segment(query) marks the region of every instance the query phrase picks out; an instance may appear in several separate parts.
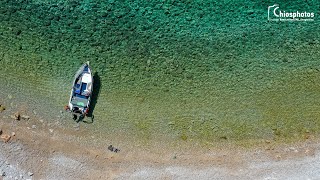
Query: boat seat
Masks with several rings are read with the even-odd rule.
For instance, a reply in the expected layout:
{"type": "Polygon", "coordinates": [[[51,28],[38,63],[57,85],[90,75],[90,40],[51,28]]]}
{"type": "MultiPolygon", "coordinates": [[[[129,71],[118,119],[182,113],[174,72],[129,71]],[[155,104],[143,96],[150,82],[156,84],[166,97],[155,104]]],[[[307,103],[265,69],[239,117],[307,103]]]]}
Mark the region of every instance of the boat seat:
{"type": "Polygon", "coordinates": [[[75,92],[76,94],[80,94],[80,89],[76,89],[75,92]]]}
{"type": "Polygon", "coordinates": [[[87,87],[87,83],[82,83],[80,91],[81,93],[82,96],[85,91],[87,87]]]}
{"type": "Polygon", "coordinates": [[[87,99],[87,97],[79,94],[74,95],[79,98],[86,99],[87,99]]]}

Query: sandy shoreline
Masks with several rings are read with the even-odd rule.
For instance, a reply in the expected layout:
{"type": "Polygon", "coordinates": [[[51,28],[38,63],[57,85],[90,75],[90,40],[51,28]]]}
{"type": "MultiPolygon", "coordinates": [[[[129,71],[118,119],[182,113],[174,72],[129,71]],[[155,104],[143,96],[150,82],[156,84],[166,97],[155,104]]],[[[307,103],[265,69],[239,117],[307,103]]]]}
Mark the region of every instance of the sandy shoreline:
{"type": "Polygon", "coordinates": [[[7,134],[16,133],[7,143],[0,142],[1,147],[0,158],[0,170],[5,173],[4,179],[194,179],[198,178],[205,179],[295,179],[320,178],[319,163],[320,158],[319,154],[320,144],[314,140],[309,140],[305,142],[287,145],[276,145],[268,143],[263,147],[248,149],[237,147],[201,148],[197,148],[193,147],[188,149],[174,150],[167,148],[161,149],[126,146],[120,146],[121,151],[117,153],[112,152],[107,148],[107,144],[101,143],[97,144],[93,143],[95,137],[83,137],[85,132],[81,130],[68,129],[42,122],[33,118],[27,121],[22,120],[18,121],[7,118],[1,118],[1,126],[3,133],[7,134]],[[79,137],[82,141],[78,141],[79,137]]]}
{"type": "Polygon", "coordinates": [[[45,117],[37,108],[43,108],[43,106],[38,107],[27,100],[21,104],[21,97],[2,91],[0,102],[8,107],[0,114],[0,126],[4,134],[16,133],[7,143],[1,142],[0,161],[0,170],[4,174],[3,179],[200,179],[297,179],[320,178],[319,152],[320,146],[317,139],[312,136],[300,143],[284,144],[269,142],[262,143],[257,147],[246,148],[226,143],[218,144],[214,146],[204,146],[200,144],[184,142],[167,144],[163,142],[143,143],[143,141],[135,141],[135,137],[126,139],[125,136],[112,136],[112,133],[101,135],[91,130],[90,124],[80,123],[80,126],[73,122],[68,114],[55,109],[45,117]],[[9,117],[18,111],[22,114],[30,116],[30,120],[15,120],[9,117]],[[121,150],[117,153],[112,152],[108,149],[109,144],[121,150]]]}

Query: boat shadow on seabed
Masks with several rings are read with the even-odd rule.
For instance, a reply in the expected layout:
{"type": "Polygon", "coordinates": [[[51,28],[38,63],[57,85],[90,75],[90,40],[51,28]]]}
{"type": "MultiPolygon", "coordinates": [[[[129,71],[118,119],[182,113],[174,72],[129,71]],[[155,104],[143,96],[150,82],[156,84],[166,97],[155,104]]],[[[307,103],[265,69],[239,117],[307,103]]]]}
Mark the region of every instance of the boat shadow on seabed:
{"type": "Polygon", "coordinates": [[[85,116],[91,119],[91,122],[90,120],[88,121],[84,119],[86,118],[82,115],[79,115],[79,117],[75,114],[73,114],[73,118],[78,124],[78,122],[82,122],[90,124],[94,122],[94,117],[93,113],[98,100],[99,94],[100,94],[101,84],[101,80],[99,74],[98,76],[98,72],[95,72],[93,76],[93,90],[90,105],[89,111],[87,115],[85,116]]]}

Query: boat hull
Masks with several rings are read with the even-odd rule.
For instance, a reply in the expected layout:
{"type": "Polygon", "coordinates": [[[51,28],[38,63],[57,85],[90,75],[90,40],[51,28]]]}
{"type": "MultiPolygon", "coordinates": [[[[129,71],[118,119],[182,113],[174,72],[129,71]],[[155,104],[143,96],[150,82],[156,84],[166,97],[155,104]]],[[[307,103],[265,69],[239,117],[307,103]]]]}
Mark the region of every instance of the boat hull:
{"type": "Polygon", "coordinates": [[[93,88],[93,78],[92,74],[91,69],[88,62],[81,66],[75,75],[73,82],[73,85],[71,91],[68,107],[71,112],[76,113],[83,115],[87,115],[89,111],[90,104],[93,88]]]}

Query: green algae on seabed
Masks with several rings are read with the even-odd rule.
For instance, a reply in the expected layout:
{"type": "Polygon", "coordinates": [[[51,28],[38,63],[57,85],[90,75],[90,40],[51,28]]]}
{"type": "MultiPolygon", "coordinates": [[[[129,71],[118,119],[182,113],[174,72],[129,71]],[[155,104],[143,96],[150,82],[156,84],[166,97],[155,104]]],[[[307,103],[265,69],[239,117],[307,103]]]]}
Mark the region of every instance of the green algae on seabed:
{"type": "MultiPolygon", "coordinates": [[[[230,140],[239,141],[249,139],[295,139],[303,138],[306,132],[316,134],[320,132],[319,113],[319,68],[320,28],[318,19],[312,22],[267,22],[267,7],[274,2],[230,1],[226,2],[206,1],[59,1],[33,1],[0,1],[0,67],[2,79],[9,79],[6,75],[12,76],[13,80],[21,77],[26,85],[52,100],[56,107],[63,106],[69,94],[69,85],[75,72],[81,63],[89,60],[93,68],[100,76],[102,87],[94,110],[95,118],[92,128],[97,131],[126,131],[129,135],[135,135],[139,138],[151,141],[158,134],[164,134],[177,140],[210,142],[230,140]]],[[[297,1],[295,2],[281,2],[281,8],[288,10],[303,10],[317,13],[320,1],[297,1]]],[[[2,88],[6,87],[8,80],[2,88]]]]}

